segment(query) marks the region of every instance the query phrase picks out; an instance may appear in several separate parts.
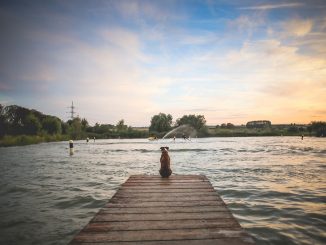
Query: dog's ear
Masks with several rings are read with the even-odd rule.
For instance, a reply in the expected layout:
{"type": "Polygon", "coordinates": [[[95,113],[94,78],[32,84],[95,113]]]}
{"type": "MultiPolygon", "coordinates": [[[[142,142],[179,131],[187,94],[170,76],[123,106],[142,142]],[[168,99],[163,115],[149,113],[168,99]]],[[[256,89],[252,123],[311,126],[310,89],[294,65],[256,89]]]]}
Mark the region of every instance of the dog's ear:
{"type": "Polygon", "coordinates": [[[168,150],[169,150],[169,147],[164,147],[168,150]]]}
{"type": "Polygon", "coordinates": [[[160,150],[164,150],[164,147],[160,147],[160,150]]]}

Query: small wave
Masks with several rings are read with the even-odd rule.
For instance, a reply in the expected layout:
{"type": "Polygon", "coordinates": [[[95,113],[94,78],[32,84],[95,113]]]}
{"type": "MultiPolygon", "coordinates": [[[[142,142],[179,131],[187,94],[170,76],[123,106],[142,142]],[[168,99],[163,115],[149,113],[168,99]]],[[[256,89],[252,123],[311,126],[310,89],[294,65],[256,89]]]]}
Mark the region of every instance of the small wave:
{"type": "Polygon", "coordinates": [[[86,196],[75,196],[74,198],[56,203],[55,206],[56,207],[60,209],[64,209],[73,207],[86,208],[96,208],[101,207],[105,204],[107,200],[98,200],[93,197],[94,196],[88,195],[86,196]]]}
{"type": "Polygon", "coordinates": [[[102,185],[102,183],[96,182],[92,181],[94,182],[89,182],[85,183],[85,186],[89,187],[100,186],[102,185]]]}
{"type": "Polygon", "coordinates": [[[238,199],[243,198],[248,198],[254,194],[255,190],[249,190],[251,189],[246,190],[242,190],[228,189],[227,190],[223,190],[219,191],[219,194],[221,194],[223,198],[227,198],[226,199],[234,197],[238,199]]]}
{"type": "Polygon", "coordinates": [[[128,145],[133,144],[131,145],[142,144],[146,144],[149,142],[140,142],[142,141],[136,142],[128,142],[130,141],[123,142],[117,141],[119,142],[101,142],[94,144],[99,146],[114,145],[128,145]]]}
{"type": "Polygon", "coordinates": [[[311,151],[315,148],[309,147],[305,147],[301,149],[304,151],[311,151]]]}
{"type": "Polygon", "coordinates": [[[172,152],[204,152],[213,151],[215,150],[209,149],[173,149],[171,150],[171,149],[168,151],[172,152]]]}
{"type": "Polygon", "coordinates": [[[326,149],[322,149],[324,150],[316,151],[312,151],[315,153],[322,154],[326,154],[326,149]]]}
{"type": "Polygon", "coordinates": [[[220,151],[232,152],[236,151],[232,148],[221,148],[220,151]]]}
{"type": "Polygon", "coordinates": [[[128,152],[128,150],[118,149],[111,149],[109,150],[105,150],[104,153],[118,152],[128,152]]]}
{"type": "Polygon", "coordinates": [[[16,193],[26,193],[30,190],[28,188],[20,186],[11,186],[4,190],[4,193],[9,193],[7,194],[16,193]]]}
{"type": "Polygon", "coordinates": [[[326,153],[326,149],[321,149],[321,150],[313,148],[314,147],[297,147],[291,146],[290,148],[289,146],[287,153],[296,154],[302,155],[308,153],[320,154],[324,154],[326,153]]]}
{"type": "Polygon", "coordinates": [[[144,153],[152,152],[156,152],[159,150],[155,150],[143,149],[135,149],[131,151],[144,153]]]}
{"type": "Polygon", "coordinates": [[[21,216],[17,217],[12,217],[12,219],[6,221],[2,221],[0,225],[1,228],[8,228],[12,227],[14,228],[19,226],[20,225],[28,224],[39,225],[44,225],[45,223],[31,217],[27,216],[21,216]]]}

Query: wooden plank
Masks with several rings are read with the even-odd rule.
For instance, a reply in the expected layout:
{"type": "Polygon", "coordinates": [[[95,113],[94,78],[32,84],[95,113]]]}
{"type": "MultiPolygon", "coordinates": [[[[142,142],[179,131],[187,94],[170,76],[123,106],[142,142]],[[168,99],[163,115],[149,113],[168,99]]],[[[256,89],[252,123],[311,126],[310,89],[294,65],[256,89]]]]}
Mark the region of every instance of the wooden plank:
{"type": "Polygon", "coordinates": [[[145,198],[139,197],[115,196],[112,198],[112,202],[113,201],[128,203],[133,203],[142,201],[143,202],[158,202],[156,201],[165,202],[171,202],[180,201],[184,202],[201,201],[214,201],[221,200],[219,196],[188,196],[177,198],[178,199],[168,196],[163,196],[158,199],[157,197],[151,197],[145,198]]]}
{"type": "Polygon", "coordinates": [[[75,237],[75,241],[86,242],[95,242],[118,241],[124,242],[141,241],[153,241],[157,240],[161,241],[178,240],[204,239],[229,238],[234,238],[244,236],[247,234],[241,228],[227,229],[219,228],[217,229],[203,229],[163,230],[156,232],[153,230],[122,231],[96,232],[89,232],[80,234],[75,237]]]}
{"type": "Polygon", "coordinates": [[[181,201],[169,202],[158,202],[160,201],[152,202],[145,202],[147,201],[141,202],[142,201],[135,203],[125,203],[117,201],[115,201],[111,199],[105,206],[106,207],[121,207],[125,208],[140,207],[144,208],[153,207],[183,207],[204,206],[208,206],[225,205],[223,201],[199,201],[185,202],[181,201]]]}
{"type": "Polygon", "coordinates": [[[179,207],[149,207],[145,209],[142,207],[127,208],[117,207],[104,208],[98,213],[122,213],[129,214],[133,213],[135,214],[156,213],[186,213],[207,212],[213,212],[228,211],[227,207],[225,206],[219,206],[213,205],[215,206],[201,206],[179,207]]]}
{"type": "Polygon", "coordinates": [[[187,198],[191,199],[192,198],[199,198],[212,197],[215,199],[220,199],[220,198],[217,193],[213,192],[209,192],[201,193],[203,192],[189,193],[172,193],[166,194],[151,192],[153,193],[147,193],[137,192],[139,193],[133,192],[125,192],[121,191],[116,195],[113,197],[120,198],[132,198],[153,199],[160,200],[165,198],[166,199],[173,199],[176,201],[187,198]]]}
{"type": "Polygon", "coordinates": [[[144,180],[138,179],[140,180],[134,179],[133,180],[129,180],[128,183],[171,183],[204,183],[209,182],[208,180],[200,179],[168,179],[164,180],[156,179],[144,180]]]}
{"type": "Polygon", "coordinates": [[[114,222],[91,222],[84,228],[84,232],[99,232],[129,230],[157,230],[168,229],[166,230],[173,229],[187,229],[210,228],[240,228],[239,224],[236,220],[232,218],[226,219],[218,218],[220,219],[198,220],[187,220],[187,223],[183,220],[172,220],[168,222],[156,221],[132,221],[124,222],[120,221],[114,222]]]}
{"type": "Polygon", "coordinates": [[[165,245],[169,244],[174,245],[206,245],[215,244],[242,245],[254,244],[253,240],[241,227],[218,194],[205,176],[189,175],[172,175],[170,178],[164,179],[159,176],[152,176],[136,175],[129,178],[119,189],[111,199],[96,215],[91,221],[71,242],[71,244],[101,244],[138,245],[143,244],[147,245],[160,244],[165,245]]]}
{"type": "Polygon", "coordinates": [[[145,198],[149,196],[156,197],[158,196],[163,197],[176,197],[197,196],[213,196],[220,197],[217,193],[213,191],[209,191],[208,189],[201,189],[198,191],[194,191],[193,188],[191,193],[191,189],[186,189],[180,190],[176,192],[172,189],[163,190],[159,191],[154,190],[150,190],[145,190],[129,191],[121,190],[113,196],[125,197],[123,196],[130,197],[143,197],[145,198]]]}
{"type": "Polygon", "coordinates": [[[157,213],[149,214],[122,214],[118,213],[114,214],[99,213],[99,215],[95,216],[92,221],[94,222],[115,221],[130,221],[135,220],[140,221],[149,220],[147,221],[154,220],[159,220],[163,221],[174,220],[179,220],[200,219],[198,220],[205,219],[230,218],[234,217],[233,216],[230,212],[206,212],[204,213],[169,213],[155,214],[157,213]]]}
{"type": "Polygon", "coordinates": [[[211,182],[207,179],[201,179],[183,178],[184,179],[169,178],[157,179],[159,178],[155,179],[128,179],[128,182],[131,183],[137,183],[141,182],[146,183],[180,183],[184,182],[189,183],[209,183],[211,182]]]}
{"type": "Polygon", "coordinates": [[[206,185],[202,186],[204,185],[176,185],[172,186],[166,185],[157,186],[141,185],[135,186],[137,185],[123,185],[123,188],[127,188],[131,190],[138,189],[136,190],[141,189],[147,190],[158,189],[164,190],[171,189],[175,190],[192,189],[197,189],[199,190],[203,189],[207,189],[207,187],[206,185]]]}
{"type": "MultiPolygon", "coordinates": [[[[175,189],[169,188],[167,189],[159,188],[120,188],[119,191],[122,191],[126,193],[164,193],[168,194],[179,193],[194,193],[194,190],[189,188],[179,189],[181,188],[173,188],[175,189]]],[[[197,188],[196,191],[198,191],[200,193],[215,192],[213,189],[207,188],[197,188]]]]}
{"type": "Polygon", "coordinates": [[[149,188],[154,188],[154,187],[158,188],[165,187],[184,188],[192,189],[193,188],[200,188],[207,187],[207,183],[205,182],[201,182],[183,183],[179,183],[175,182],[171,183],[166,182],[150,183],[146,183],[144,182],[134,183],[131,182],[129,183],[122,184],[122,187],[130,187],[135,186],[133,187],[145,186],[149,188]]]}
{"type": "MultiPolygon", "coordinates": [[[[182,240],[174,241],[176,240],[164,241],[144,241],[138,242],[140,241],[126,242],[104,242],[88,243],[72,242],[71,245],[81,244],[86,245],[95,245],[93,244],[100,245],[131,245],[129,244],[136,245],[239,245],[239,238],[220,238],[218,239],[206,239],[194,240],[196,239],[190,240],[182,240]]],[[[241,243],[243,245],[253,245],[252,239],[247,240],[243,237],[241,243]]]]}
{"type": "MultiPolygon", "coordinates": [[[[172,175],[168,178],[172,180],[175,179],[190,179],[195,180],[193,179],[207,180],[207,177],[204,175],[172,175]]],[[[144,175],[133,175],[129,177],[128,181],[131,180],[137,179],[138,180],[146,180],[155,179],[160,180],[162,179],[161,176],[157,175],[146,175],[144,179],[144,175]]]]}
{"type": "Polygon", "coordinates": [[[250,236],[247,240],[245,237],[242,237],[240,241],[239,238],[229,238],[207,239],[202,239],[198,240],[194,239],[190,240],[183,240],[155,241],[144,241],[122,242],[121,241],[115,242],[99,242],[94,243],[92,242],[90,243],[86,242],[77,242],[73,241],[72,240],[71,245],[81,245],[79,244],[88,245],[95,245],[93,244],[100,245],[148,245],[241,245],[253,245],[254,243],[250,236]]]}

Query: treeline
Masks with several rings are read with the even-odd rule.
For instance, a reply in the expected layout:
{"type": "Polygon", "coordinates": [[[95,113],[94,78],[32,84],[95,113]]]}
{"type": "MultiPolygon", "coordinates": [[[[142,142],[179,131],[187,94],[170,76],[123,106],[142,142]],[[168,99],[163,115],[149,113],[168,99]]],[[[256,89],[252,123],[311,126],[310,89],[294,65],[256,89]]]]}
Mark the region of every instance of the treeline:
{"type": "Polygon", "coordinates": [[[314,121],[307,125],[296,125],[295,123],[278,125],[272,125],[270,121],[251,121],[245,125],[237,126],[230,123],[225,123],[218,125],[209,128],[209,134],[220,137],[226,137],[233,136],[231,137],[252,136],[309,136],[326,137],[326,122],[314,121]]]}
{"type": "Polygon", "coordinates": [[[36,110],[29,109],[15,105],[7,106],[0,105],[0,146],[23,145],[43,142],[67,140],[72,139],[76,140],[88,137],[105,138],[141,138],[148,137],[148,132],[135,130],[131,127],[124,124],[124,119],[120,120],[117,125],[101,124],[96,123],[93,127],[89,125],[87,119],[78,117],[65,122],[57,117],[49,115],[46,115],[36,110]]]}
{"type": "Polygon", "coordinates": [[[246,125],[237,126],[229,122],[227,123],[223,123],[214,127],[206,125],[206,121],[204,115],[186,115],[176,120],[174,124],[172,115],[163,113],[152,116],[151,123],[149,129],[150,134],[159,138],[164,136],[168,132],[180,126],[185,124],[189,125],[195,129],[198,137],[236,137],[259,136],[299,136],[303,135],[308,136],[326,137],[326,122],[318,121],[314,121],[307,125],[296,125],[296,123],[280,125],[272,125],[271,121],[265,120],[251,121],[246,123],[246,125]]]}
{"type": "Polygon", "coordinates": [[[148,136],[148,131],[140,130],[136,130],[131,127],[132,126],[125,125],[124,121],[122,118],[116,125],[108,124],[100,124],[96,123],[94,127],[87,125],[85,132],[87,136],[87,137],[106,138],[147,138],[148,136]]]}
{"type": "MultiPolygon", "coordinates": [[[[236,136],[261,136],[300,135],[326,137],[326,122],[312,122],[307,125],[298,125],[294,124],[286,125],[272,125],[270,121],[265,120],[248,122],[246,125],[236,126],[230,122],[212,127],[207,127],[204,115],[185,115],[173,122],[173,118],[171,114],[159,113],[151,118],[149,129],[137,130],[125,124],[122,118],[116,125],[108,124],[97,124],[90,126],[87,119],[78,117],[65,122],[57,117],[44,114],[38,111],[29,109],[15,105],[7,106],[0,105],[0,146],[23,145],[42,142],[67,140],[72,139],[101,138],[146,138],[150,136],[161,138],[170,131],[177,128],[182,125],[188,125],[195,133],[197,137],[236,136]]],[[[173,136],[180,137],[177,133],[173,136]]]]}
{"type": "Polygon", "coordinates": [[[59,118],[52,116],[42,114],[41,112],[14,105],[5,107],[0,104],[0,137],[3,137],[5,135],[26,135],[49,134],[51,135],[56,134],[61,134],[64,127],[62,122],[59,118]]]}
{"type": "Polygon", "coordinates": [[[188,125],[196,131],[196,136],[200,137],[204,137],[209,136],[208,129],[205,117],[202,115],[185,115],[182,117],[178,119],[173,124],[173,118],[171,114],[160,113],[158,114],[153,116],[151,119],[149,130],[150,135],[158,137],[162,137],[168,132],[182,125],[188,125]]]}

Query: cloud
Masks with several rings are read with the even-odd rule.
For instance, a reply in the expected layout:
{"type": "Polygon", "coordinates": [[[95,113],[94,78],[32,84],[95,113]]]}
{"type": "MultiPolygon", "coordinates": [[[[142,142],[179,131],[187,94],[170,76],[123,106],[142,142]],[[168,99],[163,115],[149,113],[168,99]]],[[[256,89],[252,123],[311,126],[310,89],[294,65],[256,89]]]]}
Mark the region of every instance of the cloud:
{"type": "Polygon", "coordinates": [[[250,30],[254,29],[260,25],[261,25],[264,23],[263,18],[260,17],[262,16],[256,16],[254,17],[246,15],[242,15],[237,18],[229,21],[228,23],[229,27],[229,29],[234,30],[234,29],[241,30],[250,30]]]}
{"type": "Polygon", "coordinates": [[[313,21],[308,19],[309,20],[295,19],[291,19],[283,24],[283,27],[286,33],[292,35],[294,35],[300,37],[304,36],[310,33],[313,27],[313,21]]]}
{"type": "Polygon", "coordinates": [[[302,19],[298,18],[290,19],[283,21],[276,22],[269,26],[268,30],[268,34],[269,38],[276,39],[283,43],[287,43],[288,46],[292,46],[297,48],[298,52],[304,53],[310,56],[313,56],[321,58],[325,57],[326,51],[326,46],[324,45],[326,41],[326,33],[323,24],[324,19],[317,16],[314,18],[302,19]]]}
{"type": "Polygon", "coordinates": [[[295,8],[304,6],[305,4],[297,2],[292,2],[294,3],[289,3],[271,4],[265,4],[253,6],[241,7],[238,9],[245,10],[268,10],[284,8],[295,8]]]}
{"type": "Polygon", "coordinates": [[[255,92],[252,97],[255,102],[255,105],[265,109],[260,112],[261,115],[275,115],[280,118],[279,112],[291,115],[299,121],[309,117],[308,113],[315,110],[320,110],[326,102],[326,100],[322,94],[326,91],[325,81],[326,69],[326,60],[317,57],[301,55],[297,53],[298,48],[284,45],[275,40],[268,40],[260,42],[245,44],[241,50],[236,54],[229,55],[229,65],[232,65],[240,71],[239,77],[234,77],[243,83],[248,83],[255,92]],[[305,113],[297,113],[299,109],[305,111],[305,113]]]}
{"type": "Polygon", "coordinates": [[[123,52],[126,55],[131,56],[134,58],[145,61],[146,59],[141,50],[142,50],[142,46],[141,41],[138,34],[130,30],[125,29],[121,28],[109,28],[111,29],[102,31],[102,35],[107,42],[115,50],[119,50],[119,52],[123,52]]]}
{"type": "Polygon", "coordinates": [[[173,1],[164,1],[164,4],[158,1],[136,0],[125,0],[123,1],[113,1],[112,4],[114,8],[119,14],[119,15],[125,19],[134,21],[142,27],[148,27],[148,24],[156,26],[157,25],[165,25],[163,24],[177,19],[184,18],[183,12],[177,11],[177,4],[173,1]]]}
{"type": "MultiPolygon", "coordinates": [[[[269,39],[244,42],[241,48],[230,50],[224,54],[214,55],[214,50],[210,55],[202,56],[200,62],[207,65],[211,65],[215,67],[215,71],[209,75],[210,78],[196,77],[201,87],[208,86],[209,88],[197,100],[196,95],[198,90],[195,86],[193,91],[189,90],[183,101],[187,101],[191,106],[199,108],[207,108],[207,105],[211,105],[209,109],[203,112],[206,118],[219,123],[222,118],[229,118],[229,121],[235,123],[244,123],[252,118],[261,119],[268,119],[280,123],[287,123],[286,115],[291,115],[293,118],[293,122],[309,122],[307,120],[314,111],[320,111],[326,103],[326,99],[323,95],[326,91],[326,61],[325,57],[310,55],[306,53],[300,53],[300,47],[286,44],[276,38],[274,39],[269,39]],[[232,117],[232,115],[240,111],[244,112],[243,117],[232,117]]],[[[202,87],[199,91],[203,92],[202,87]]]]}

